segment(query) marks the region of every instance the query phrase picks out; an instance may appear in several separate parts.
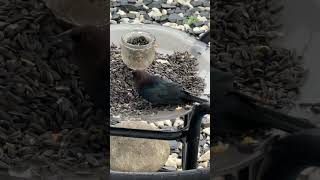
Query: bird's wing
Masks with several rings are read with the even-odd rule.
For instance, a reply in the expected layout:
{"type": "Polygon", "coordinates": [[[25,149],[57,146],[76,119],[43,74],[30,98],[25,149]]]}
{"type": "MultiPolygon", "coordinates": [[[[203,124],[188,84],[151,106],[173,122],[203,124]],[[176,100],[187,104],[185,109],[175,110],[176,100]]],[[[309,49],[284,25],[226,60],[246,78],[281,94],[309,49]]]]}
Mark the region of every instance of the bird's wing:
{"type": "Polygon", "coordinates": [[[181,91],[183,91],[175,84],[167,81],[163,81],[154,81],[153,83],[149,84],[148,83],[148,88],[144,88],[142,89],[142,93],[149,97],[152,97],[158,101],[158,100],[160,101],[165,99],[168,100],[172,99],[174,100],[181,95],[181,91]]]}

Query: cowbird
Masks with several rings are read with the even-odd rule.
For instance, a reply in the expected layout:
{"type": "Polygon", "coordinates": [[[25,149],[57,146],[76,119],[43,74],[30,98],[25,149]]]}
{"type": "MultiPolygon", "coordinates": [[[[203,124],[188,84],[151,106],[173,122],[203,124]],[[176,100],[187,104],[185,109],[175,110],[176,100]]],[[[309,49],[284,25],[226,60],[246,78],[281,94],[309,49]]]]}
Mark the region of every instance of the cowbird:
{"type": "Polygon", "coordinates": [[[319,143],[320,139],[320,129],[309,129],[307,130],[303,130],[300,132],[295,133],[279,139],[271,146],[271,150],[266,153],[265,158],[262,165],[259,179],[264,180],[296,180],[301,171],[308,167],[316,166],[320,166],[320,153],[319,155],[320,147],[319,143]]]}
{"type": "Polygon", "coordinates": [[[232,74],[227,72],[224,72],[213,67],[211,67],[212,78],[211,79],[211,83],[213,90],[213,116],[215,120],[213,134],[241,134],[248,131],[253,129],[268,128],[273,128],[283,130],[290,133],[302,130],[308,128],[312,128],[317,127],[306,119],[294,117],[289,116],[285,114],[263,106],[257,104],[254,99],[234,89],[233,84],[234,80],[232,74]]]}
{"type": "Polygon", "coordinates": [[[109,30],[108,26],[101,26],[99,27],[95,26],[88,25],[84,26],[76,27],[61,34],[56,37],[64,40],[69,39],[73,42],[72,43],[73,58],[79,69],[80,78],[84,83],[85,89],[91,98],[92,98],[95,105],[97,107],[104,110],[107,108],[107,99],[108,93],[107,84],[110,82],[107,79],[107,58],[109,58],[110,51],[109,46],[109,30]]]}
{"type": "Polygon", "coordinates": [[[153,105],[178,105],[195,102],[202,103],[208,102],[207,100],[196,97],[192,95],[188,92],[182,89],[182,87],[175,83],[167,81],[157,76],[151,75],[144,71],[140,70],[135,70],[131,73],[133,73],[133,77],[138,94],[153,105]]]}

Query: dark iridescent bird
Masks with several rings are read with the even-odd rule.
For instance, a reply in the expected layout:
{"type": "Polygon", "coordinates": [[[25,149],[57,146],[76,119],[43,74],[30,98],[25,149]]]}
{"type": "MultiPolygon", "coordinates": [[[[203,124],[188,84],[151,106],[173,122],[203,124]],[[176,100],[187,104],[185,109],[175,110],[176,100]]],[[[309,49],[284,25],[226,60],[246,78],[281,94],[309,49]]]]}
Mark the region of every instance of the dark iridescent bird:
{"type": "Polygon", "coordinates": [[[296,132],[302,130],[317,127],[306,119],[294,117],[285,114],[256,104],[256,101],[252,98],[245,95],[237,91],[233,87],[233,77],[231,73],[225,72],[211,67],[211,83],[213,90],[213,116],[215,120],[214,127],[214,134],[223,134],[227,133],[240,134],[248,131],[253,129],[262,128],[273,128],[282,130],[288,132],[296,132]]]}
{"type": "Polygon", "coordinates": [[[109,80],[107,80],[107,59],[110,55],[109,42],[109,26],[103,26],[99,27],[86,25],[84,26],[76,27],[57,36],[57,38],[64,39],[71,39],[73,46],[73,58],[75,62],[79,68],[80,78],[85,84],[85,88],[87,92],[93,100],[95,105],[99,108],[103,109],[107,109],[107,100],[106,98],[108,90],[107,89],[107,83],[109,83],[109,80]]]}
{"type": "Polygon", "coordinates": [[[182,87],[175,83],[167,81],[157,76],[151,75],[144,71],[139,70],[135,70],[133,73],[134,82],[139,95],[149,102],[154,105],[180,105],[188,103],[198,102],[199,103],[204,103],[209,101],[196,97],[192,95],[188,92],[182,89],[182,87]]]}

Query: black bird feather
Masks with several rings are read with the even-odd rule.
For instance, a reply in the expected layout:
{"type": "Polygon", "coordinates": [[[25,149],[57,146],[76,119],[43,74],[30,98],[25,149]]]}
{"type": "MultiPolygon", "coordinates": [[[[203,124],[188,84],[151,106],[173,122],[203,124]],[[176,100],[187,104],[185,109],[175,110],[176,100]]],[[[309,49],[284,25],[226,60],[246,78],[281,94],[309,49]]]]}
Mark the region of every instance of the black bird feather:
{"type": "Polygon", "coordinates": [[[172,82],[167,81],[157,76],[151,75],[144,71],[138,70],[134,70],[133,75],[134,81],[139,95],[154,105],[178,105],[195,102],[202,103],[208,102],[207,100],[196,97],[192,95],[177,84],[172,82]]]}

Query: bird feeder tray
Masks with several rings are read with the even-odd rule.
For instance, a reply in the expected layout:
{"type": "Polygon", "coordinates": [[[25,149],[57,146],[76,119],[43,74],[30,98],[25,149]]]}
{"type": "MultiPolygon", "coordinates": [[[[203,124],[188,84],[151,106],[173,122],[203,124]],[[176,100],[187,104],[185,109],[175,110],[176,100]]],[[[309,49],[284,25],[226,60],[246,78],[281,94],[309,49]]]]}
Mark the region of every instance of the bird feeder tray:
{"type": "MultiPolygon", "coordinates": [[[[119,47],[122,43],[121,37],[129,33],[136,31],[140,31],[152,34],[156,40],[156,52],[164,54],[172,54],[175,52],[188,52],[197,59],[198,67],[197,66],[198,71],[197,76],[204,79],[205,85],[204,90],[200,97],[208,99],[208,95],[210,94],[210,47],[206,44],[197,40],[192,36],[178,30],[172,28],[156,25],[148,25],[116,24],[117,25],[112,24],[110,27],[110,45],[114,44],[119,47]]],[[[170,111],[166,110],[156,112],[151,115],[143,115],[128,117],[129,118],[150,121],[154,121],[170,119],[175,119],[176,117],[180,117],[187,113],[188,113],[189,109],[183,109],[170,111]]]]}

